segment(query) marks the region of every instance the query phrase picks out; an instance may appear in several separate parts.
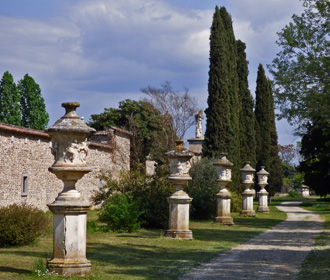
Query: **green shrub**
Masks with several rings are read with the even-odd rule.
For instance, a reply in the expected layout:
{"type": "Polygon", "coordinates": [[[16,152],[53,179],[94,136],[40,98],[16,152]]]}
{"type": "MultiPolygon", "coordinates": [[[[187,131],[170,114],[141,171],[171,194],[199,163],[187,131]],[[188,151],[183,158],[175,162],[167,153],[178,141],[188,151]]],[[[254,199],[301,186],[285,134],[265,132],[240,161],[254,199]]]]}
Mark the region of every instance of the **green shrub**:
{"type": "Polygon", "coordinates": [[[231,192],[232,196],[231,201],[231,212],[241,212],[242,208],[242,195],[235,192],[231,192]]]}
{"type": "Polygon", "coordinates": [[[292,190],[291,189],[288,193],[288,197],[297,198],[301,198],[301,197],[300,193],[296,192],[292,190]]]}
{"type": "Polygon", "coordinates": [[[124,194],[120,193],[116,193],[107,198],[103,204],[99,214],[99,221],[107,223],[109,229],[116,232],[133,232],[141,228],[139,218],[143,212],[140,210],[141,200],[133,200],[131,196],[128,197],[124,194]]]}
{"type": "Polygon", "coordinates": [[[167,179],[168,175],[158,174],[151,176],[145,175],[142,169],[139,170],[123,171],[117,180],[109,173],[103,174],[103,179],[105,183],[101,190],[94,194],[93,200],[96,204],[106,200],[114,194],[119,192],[124,194],[128,197],[131,197],[132,201],[139,200],[141,201],[140,208],[141,212],[143,212],[140,218],[144,227],[149,228],[167,228],[168,223],[169,207],[167,200],[168,197],[173,193],[174,189],[170,182],[167,179]]]}
{"type": "Polygon", "coordinates": [[[33,242],[39,237],[47,232],[50,228],[50,216],[40,210],[31,206],[25,204],[21,205],[14,204],[9,206],[1,208],[0,211],[0,247],[11,246],[18,246],[25,245],[29,244],[33,242]]]}
{"type": "Polygon", "coordinates": [[[185,186],[185,190],[191,198],[193,198],[191,205],[190,211],[190,215],[192,219],[203,220],[213,219],[216,215],[216,194],[219,190],[219,186],[216,180],[216,171],[213,164],[217,160],[206,158],[202,158],[201,160],[193,164],[190,170],[190,175],[192,178],[192,180],[186,188],[185,186]]]}

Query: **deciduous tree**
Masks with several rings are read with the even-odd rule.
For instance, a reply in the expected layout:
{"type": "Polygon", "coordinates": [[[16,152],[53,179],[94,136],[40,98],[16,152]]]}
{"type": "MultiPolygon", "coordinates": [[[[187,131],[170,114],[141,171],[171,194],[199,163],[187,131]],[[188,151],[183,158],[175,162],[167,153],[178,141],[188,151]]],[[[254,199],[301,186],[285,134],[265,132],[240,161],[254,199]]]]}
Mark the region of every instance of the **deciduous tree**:
{"type": "Polygon", "coordinates": [[[165,156],[165,152],[173,148],[175,138],[172,131],[167,125],[162,115],[151,103],[143,101],[137,101],[126,99],[126,100],[119,102],[119,108],[106,108],[103,113],[91,115],[91,119],[89,125],[98,130],[103,130],[112,126],[125,129],[130,131],[134,134],[131,140],[131,167],[136,168],[139,163],[145,163],[148,154],[154,160],[161,164],[166,162],[165,156]]]}
{"type": "Polygon", "coordinates": [[[151,103],[154,107],[160,111],[163,116],[169,115],[172,121],[168,122],[175,136],[176,135],[180,138],[178,139],[183,139],[186,132],[189,128],[195,124],[195,115],[198,111],[196,99],[192,97],[189,93],[187,88],[183,93],[173,90],[170,82],[166,81],[166,82],[159,87],[160,88],[149,86],[140,90],[144,93],[149,97],[144,100],[151,103]]]}

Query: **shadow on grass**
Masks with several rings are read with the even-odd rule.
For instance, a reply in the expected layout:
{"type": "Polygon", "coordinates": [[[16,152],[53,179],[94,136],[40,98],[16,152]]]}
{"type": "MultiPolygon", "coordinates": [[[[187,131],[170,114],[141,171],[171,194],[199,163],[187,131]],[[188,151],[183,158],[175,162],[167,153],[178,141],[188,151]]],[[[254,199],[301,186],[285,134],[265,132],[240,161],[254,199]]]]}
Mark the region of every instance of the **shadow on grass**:
{"type": "Polygon", "coordinates": [[[12,267],[8,267],[0,266],[0,272],[6,272],[20,274],[31,274],[31,271],[23,269],[14,268],[12,267]]]}

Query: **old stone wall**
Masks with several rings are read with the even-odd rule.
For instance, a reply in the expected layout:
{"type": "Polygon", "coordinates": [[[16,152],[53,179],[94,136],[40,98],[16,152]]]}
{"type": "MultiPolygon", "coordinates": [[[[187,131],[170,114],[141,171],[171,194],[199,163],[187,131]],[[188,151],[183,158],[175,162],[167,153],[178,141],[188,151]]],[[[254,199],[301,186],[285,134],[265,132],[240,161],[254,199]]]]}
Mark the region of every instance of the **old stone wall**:
{"type": "MultiPolygon", "coordinates": [[[[52,203],[63,188],[63,184],[61,180],[57,179],[55,175],[49,172],[48,169],[54,162],[54,158],[50,151],[51,143],[49,136],[45,133],[40,131],[12,126],[0,123],[0,207],[16,203],[25,203],[33,205],[43,210],[48,210],[47,204],[52,203]]],[[[90,142],[87,162],[93,171],[85,176],[77,182],[77,188],[88,202],[94,190],[98,190],[100,183],[100,171],[111,171],[114,176],[117,176],[122,168],[129,170],[130,144],[130,133],[113,127],[110,131],[100,133],[108,139],[102,142],[93,142],[98,139],[97,135],[94,140],[90,142]]]]}

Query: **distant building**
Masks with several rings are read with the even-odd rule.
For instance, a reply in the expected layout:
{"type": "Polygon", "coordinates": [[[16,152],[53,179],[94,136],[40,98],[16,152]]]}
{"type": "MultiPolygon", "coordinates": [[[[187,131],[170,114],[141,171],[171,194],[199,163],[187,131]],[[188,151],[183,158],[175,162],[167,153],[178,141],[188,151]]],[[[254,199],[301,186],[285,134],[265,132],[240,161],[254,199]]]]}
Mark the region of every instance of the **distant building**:
{"type": "MultiPolygon", "coordinates": [[[[26,203],[37,207],[43,210],[48,210],[47,204],[52,203],[63,188],[63,184],[61,180],[57,179],[55,175],[49,172],[48,169],[54,162],[54,158],[50,151],[51,145],[50,137],[44,132],[36,130],[0,123],[0,207],[16,203],[26,203]]],[[[118,176],[121,169],[130,170],[130,138],[133,133],[113,127],[106,131],[97,132],[90,138],[89,151],[87,158],[87,163],[93,170],[76,183],[77,189],[87,201],[90,200],[92,193],[100,188],[100,171],[110,171],[115,177],[118,176]]]]}

